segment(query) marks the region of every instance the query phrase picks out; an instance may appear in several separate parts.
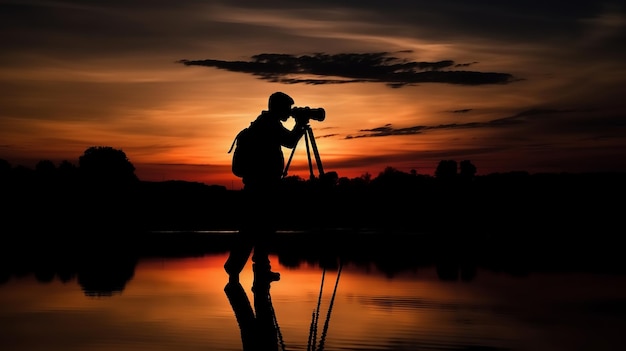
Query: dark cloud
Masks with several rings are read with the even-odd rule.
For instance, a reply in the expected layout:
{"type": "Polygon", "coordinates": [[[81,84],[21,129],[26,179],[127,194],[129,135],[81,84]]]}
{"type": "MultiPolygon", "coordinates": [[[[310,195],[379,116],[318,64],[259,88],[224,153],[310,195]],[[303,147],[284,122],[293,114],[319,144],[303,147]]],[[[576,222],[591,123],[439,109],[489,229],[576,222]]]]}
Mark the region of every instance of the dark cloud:
{"type": "Polygon", "coordinates": [[[471,122],[473,123],[457,124],[445,124],[433,126],[416,126],[404,128],[393,128],[391,124],[388,124],[382,127],[371,129],[361,129],[359,132],[367,134],[350,135],[346,136],[346,139],[369,137],[394,136],[397,135],[408,135],[419,134],[427,130],[444,129],[474,128],[487,125],[483,123],[471,122]]]}
{"type": "Polygon", "coordinates": [[[540,118],[548,114],[558,114],[562,113],[569,112],[565,110],[543,109],[531,109],[519,113],[512,116],[497,119],[487,122],[487,124],[492,125],[505,125],[518,124],[523,123],[531,119],[536,118],[540,118]]]}
{"type": "Polygon", "coordinates": [[[514,77],[507,73],[470,71],[464,70],[447,70],[456,67],[464,67],[471,64],[463,64],[457,65],[453,60],[445,60],[434,62],[423,62],[411,61],[395,57],[386,52],[376,53],[345,53],[332,55],[321,53],[297,56],[288,54],[275,54],[267,53],[252,56],[250,61],[228,61],[211,59],[197,60],[190,60],[184,59],[177,62],[189,66],[203,66],[251,74],[270,81],[287,84],[334,84],[364,82],[384,83],[391,87],[396,88],[421,83],[442,83],[466,85],[499,84],[505,84],[514,81],[514,77]],[[303,76],[312,76],[321,78],[312,78],[303,76]]]}
{"type": "MultiPolygon", "coordinates": [[[[349,139],[369,137],[376,137],[402,135],[409,135],[423,133],[424,131],[448,129],[464,129],[488,127],[522,124],[527,122],[531,119],[537,117],[544,116],[548,114],[560,114],[568,111],[563,110],[541,109],[531,109],[508,117],[500,118],[485,122],[456,123],[448,124],[443,124],[431,126],[416,126],[404,128],[393,128],[391,124],[387,124],[381,127],[370,129],[362,129],[358,131],[363,134],[345,136],[345,139],[349,139]]],[[[456,112],[466,112],[470,110],[457,110],[456,112]]]]}
{"type": "Polygon", "coordinates": [[[461,63],[455,64],[455,67],[468,67],[474,64],[476,64],[479,62],[473,62],[469,63],[461,63]]]}

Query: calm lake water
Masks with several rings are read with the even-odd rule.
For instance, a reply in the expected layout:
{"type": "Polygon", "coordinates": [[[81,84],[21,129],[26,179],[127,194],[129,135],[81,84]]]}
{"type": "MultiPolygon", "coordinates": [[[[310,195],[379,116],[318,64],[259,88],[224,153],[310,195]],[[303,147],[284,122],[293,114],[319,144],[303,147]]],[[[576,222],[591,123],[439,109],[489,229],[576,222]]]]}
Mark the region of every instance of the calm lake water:
{"type": "MultiPolygon", "coordinates": [[[[281,280],[271,283],[268,299],[278,350],[307,350],[310,344],[328,350],[524,350],[530,351],[623,350],[626,346],[626,278],[620,274],[573,272],[532,273],[521,276],[480,268],[459,274],[457,279],[442,279],[441,270],[434,266],[404,271],[391,276],[366,263],[344,265],[326,269],[312,263],[284,266],[272,255],[273,269],[281,273],[281,280]],[[312,321],[317,311],[319,315],[316,329],[312,321]]],[[[63,269],[35,274],[28,271],[6,277],[0,285],[0,350],[61,350],[65,351],[138,350],[242,350],[247,328],[241,329],[234,311],[249,301],[251,309],[255,308],[251,265],[246,266],[240,280],[241,285],[224,290],[229,279],[222,269],[227,253],[214,253],[196,257],[141,258],[117,269],[116,277],[109,277],[105,271],[94,274],[63,274],[63,269]]]]}

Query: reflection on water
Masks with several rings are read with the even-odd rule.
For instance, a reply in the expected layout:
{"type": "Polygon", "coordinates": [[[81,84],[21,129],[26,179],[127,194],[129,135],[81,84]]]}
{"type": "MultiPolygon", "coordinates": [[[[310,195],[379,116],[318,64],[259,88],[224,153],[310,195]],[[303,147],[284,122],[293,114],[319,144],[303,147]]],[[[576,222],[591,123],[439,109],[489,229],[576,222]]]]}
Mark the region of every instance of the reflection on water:
{"type": "Polygon", "coordinates": [[[243,350],[248,345],[261,346],[260,337],[267,337],[277,350],[424,350],[617,350],[626,345],[626,280],[624,275],[581,272],[540,272],[520,276],[475,266],[437,265],[416,267],[389,275],[382,269],[366,262],[344,264],[305,262],[273,265],[281,274],[281,279],[262,286],[255,284],[251,266],[246,266],[238,284],[228,285],[228,277],[223,270],[226,254],[216,253],[198,257],[122,259],[102,264],[83,265],[79,270],[70,264],[37,271],[16,267],[6,270],[0,288],[0,350],[243,350]]]}
{"type": "Polygon", "coordinates": [[[228,282],[225,287],[224,290],[233,309],[238,324],[240,329],[243,350],[278,350],[278,328],[275,322],[275,315],[269,292],[269,283],[262,287],[257,285],[253,290],[254,294],[254,310],[242,285],[238,282],[228,282]]]}

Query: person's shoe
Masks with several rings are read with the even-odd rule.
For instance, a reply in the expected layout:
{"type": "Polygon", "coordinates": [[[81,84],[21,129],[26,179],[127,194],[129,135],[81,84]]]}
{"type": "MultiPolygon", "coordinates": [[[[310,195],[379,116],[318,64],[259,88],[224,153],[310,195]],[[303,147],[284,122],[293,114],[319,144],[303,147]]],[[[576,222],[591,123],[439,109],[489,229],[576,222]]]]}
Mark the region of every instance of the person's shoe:
{"type": "Polygon", "coordinates": [[[271,282],[275,281],[279,281],[281,277],[279,272],[275,272],[269,271],[265,273],[267,280],[269,280],[271,282]]]}
{"type": "Polygon", "coordinates": [[[271,271],[271,266],[268,264],[262,264],[255,263],[253,266],[254,279],[263,282],[271,282],[280,280],[280,273],[271,271]]]}
{"type": "Polygon", "coordinates": [[[267,270],[269,271],[254,272],[254,279],[257,280],[265,282],[270,282],[279,281],[280,279],[280,273],[276,272],[274,272],[267,270]]]}

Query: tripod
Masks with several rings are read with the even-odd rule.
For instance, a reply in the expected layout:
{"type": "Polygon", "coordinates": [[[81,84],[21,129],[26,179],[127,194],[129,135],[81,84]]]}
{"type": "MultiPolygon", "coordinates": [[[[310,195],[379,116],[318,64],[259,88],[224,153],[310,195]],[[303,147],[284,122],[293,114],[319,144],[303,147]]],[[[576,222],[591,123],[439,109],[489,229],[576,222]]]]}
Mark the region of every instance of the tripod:
{"type": "MultiPolygon", "coordinates": [[[[316,164],[319,172],[319,176],[322,177],[324,174],[324,172],[321,160],[314,137],[313,132],[309,124],[306,124],[304,128],[305,131],[304,136],[307,154],[310,174],[310,178],[311,180],[315,179],[312,162],[311,155],[310,147],[312,147],[314,154],[316,164]]],[[[291,154],[285,167],[282,177],[285,178],[287,175],[288,170],[297,146],[292,149],[291,154]]]]}

